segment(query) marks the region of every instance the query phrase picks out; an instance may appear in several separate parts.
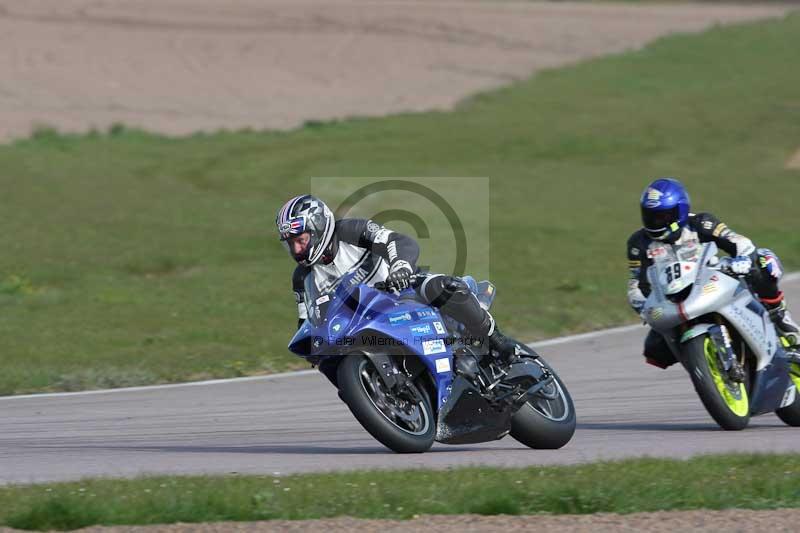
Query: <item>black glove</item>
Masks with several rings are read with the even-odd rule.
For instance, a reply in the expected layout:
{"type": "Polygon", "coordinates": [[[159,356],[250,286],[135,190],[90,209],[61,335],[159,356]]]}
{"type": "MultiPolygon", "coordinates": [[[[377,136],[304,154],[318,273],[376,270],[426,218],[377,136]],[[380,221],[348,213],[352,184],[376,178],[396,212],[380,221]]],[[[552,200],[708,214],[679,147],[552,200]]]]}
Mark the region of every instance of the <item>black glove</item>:
{"type": "Polygon", "coordinates": [[[388,276],[385,281],[387,288],[393,288],[399,290],[403,290],[410,287],[411,277],[413,271],[408,261],[398,260],[391,264],[388,276]]]}

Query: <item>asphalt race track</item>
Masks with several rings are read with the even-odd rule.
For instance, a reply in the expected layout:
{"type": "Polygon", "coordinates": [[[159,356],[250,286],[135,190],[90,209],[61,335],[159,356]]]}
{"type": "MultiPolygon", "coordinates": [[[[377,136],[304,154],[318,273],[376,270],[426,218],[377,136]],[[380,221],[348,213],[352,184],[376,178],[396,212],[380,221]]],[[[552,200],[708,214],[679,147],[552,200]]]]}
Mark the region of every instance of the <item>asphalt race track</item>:
{"type": "MultiPolygon", "coordinates": [[[[198,384],[32,397],[0,398],[0,484],[76,479],[91,476],[135,476],[143,474],[258,473],[285,473],[370,468],[441,468],[466,465],[514,466],[571,463],[639,456],[685,457],[706,453],[739,451],[784,452],[800,451],[800,430],[787,427],[772,414],[754,418],[744,432],[726,432],[718,428],[705,411],[682,367],[661,370],[643,363],[639,350],[647,329],[634,326],[534,344],[565,380],[574,398],[579,419],[577,434],[565,448],[555,451],[533,451],[509,438],[481,445],[448,446],[436,444],[430,452],[419,455],[397,455],[386,450],[359,426],[325,378],[315,372],[198,384]]],[[[791,301],[800,302],[800,277],[794,275],[784,284],[791,301]]]]}

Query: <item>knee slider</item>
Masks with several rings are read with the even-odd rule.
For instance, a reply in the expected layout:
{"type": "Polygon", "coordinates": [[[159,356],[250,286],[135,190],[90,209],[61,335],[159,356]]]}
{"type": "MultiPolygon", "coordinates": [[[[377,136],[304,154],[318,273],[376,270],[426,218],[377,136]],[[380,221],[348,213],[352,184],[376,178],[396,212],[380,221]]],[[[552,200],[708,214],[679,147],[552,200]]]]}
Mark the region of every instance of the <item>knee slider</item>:
{"type": "Polygon", "coordinates": [[[441,307],[450,302],[457,304],[466,302],[472,294],[467,284],[460,278],[453,276],[435,276],[424,287],[425,295],[430,303],[437,307],[441,307]]]}
{"type": "Polygon", "coordinates": [[[445,276],[444,281],[444,293],[448,295],[449,299],[455,298],[458,301],[462,301],[470,297],[472,293],[467,283],[458,277],[452,276],[445,276]]]}

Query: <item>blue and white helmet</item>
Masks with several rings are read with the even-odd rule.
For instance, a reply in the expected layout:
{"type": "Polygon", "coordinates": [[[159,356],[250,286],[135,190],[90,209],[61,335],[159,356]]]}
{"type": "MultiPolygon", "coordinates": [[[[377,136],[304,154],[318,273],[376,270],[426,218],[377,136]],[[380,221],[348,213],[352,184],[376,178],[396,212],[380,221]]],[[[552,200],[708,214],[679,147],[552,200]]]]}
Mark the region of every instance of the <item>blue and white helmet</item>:
{"type": "Polygon", "coordinates": [[[301,195],[293,198],[284,204],[277,214],[276,223],[280,239],[289,253],[300,265],[311,266],[320,260],[331,243],[335,227],[335,222],[333,213],[323,201],[311,195],[301,195]],[[302,252],[295,254],[289,244],[289,240],[304,233],[309,233],[309,243],[302,252]]]}
{"type": "Polygon", "coordinates": [[[685,188],[679,180],[672,178],[661,178],[652,182],[644,191],[640,200],[641,212],[644,229],[648,236],[655,240],[667,240],[672,236],[679,233],[688,222],[690,207],[690,198],[685,188]]]}

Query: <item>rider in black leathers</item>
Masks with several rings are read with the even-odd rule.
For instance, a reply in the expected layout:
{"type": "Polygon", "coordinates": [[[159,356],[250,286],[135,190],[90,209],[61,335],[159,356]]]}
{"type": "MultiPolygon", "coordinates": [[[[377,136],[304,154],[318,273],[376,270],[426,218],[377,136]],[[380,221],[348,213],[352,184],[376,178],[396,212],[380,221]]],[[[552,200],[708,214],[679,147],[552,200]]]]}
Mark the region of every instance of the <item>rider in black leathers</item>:
{"type": "MultiPolygon", "coordinates": [[[[689,213],[690,203],[688,193],[680,182],[671,178],[661,178],[651,183],[645,190],[640,201],[643,223],[643,227],[632,234],[627,243],[628,264],[630,275],[628,286],[628,299],[631,307],[640,314],[647,296],[651,293],[646,271],[666,245],[715,242],[719,248],[731,256],[729,269],[734,273],[745,275],[769,313],[770,317],[781,334],[795,347],[800,343],[800,329],[788,312],[783,294],[778,287],[778,282],[782,275],[782,267],[778,258],[773,252],[765,248],[756,248],[750,239],[736,233],[710,213],[689,213]]],[[[661,368],[665,368],[677,362],[660,333],[650,331],[645,341],[644,354],[647,362],[661,368]]]]}
{"type": "MultiPolygon", "coordinates": [[[[324,290],[345,274],[358,270],[363,283],[371,286],[380,281],[385,281],[388,287],[401,290],[409,287],[419,254],[419,245],[412,239],[367,219],[343,219],[336,221],[332,212],[320,199],[308,194],[290,199],[278,212],[276,222],[281,241],[298,265],[291,279],[299,316],[298,328],[307,317],[305,303],[305,280],[308,275],[313,275],[318,288],[324,290]]],[[[520,350],[515,342],[501,333],[491,315],[481,307],[476,297],[460,277],[429,273],[415,288],[423,300],[464,325],[477,342],[485,345],[493,356],[506,360],[512,358],[520,350]]]]}

